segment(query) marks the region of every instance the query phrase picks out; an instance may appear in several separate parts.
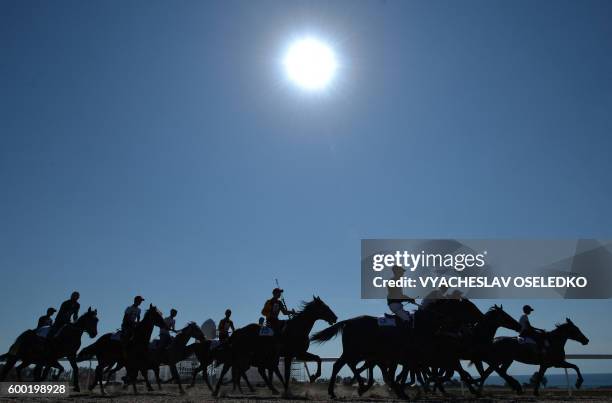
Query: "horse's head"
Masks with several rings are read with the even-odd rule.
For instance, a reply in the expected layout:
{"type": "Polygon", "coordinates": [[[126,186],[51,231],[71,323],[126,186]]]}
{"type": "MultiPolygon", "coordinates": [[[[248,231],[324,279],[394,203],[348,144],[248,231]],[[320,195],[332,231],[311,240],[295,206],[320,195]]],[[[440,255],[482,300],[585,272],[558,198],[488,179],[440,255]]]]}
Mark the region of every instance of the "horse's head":
{"type": "Polygon", "coordinates": [[[81,316],[77,319],[76,324],[79,328],[86,332],[91,338],[97,337],[97,327],[98,321],[97,314],[97,310],[92,310],[90,306],[87,311],[81,316]]]}
{"type": "Polygon", "coordinates": [[[165,322],[161,311],[151,304],[145,313],[144,318],[143,316],[143,321],[151,321],[155,327],[156,326],[160,328],[168,330],[169,328],[165,322]]]}
{"type": "Polygon", "coordinates": [[[325,302],[323,302],[319,296],[313,296],[313,300],[305,304],[304,307],[303,312],[307,312],[315,318],[316,321],[320,319],[325,321],[332,325],[336,322],[338,318],[325,302]]]}
{"type": "Polygon", "coordinates": [[[564,330],[568,338],[579,342],[583,345],[587,345],[589,342],[589,340],[575,324],[568,318],[566,318],[566,322],[562,324],[557,326],[560,329],[564,330]]]}
{"type": "Polygon", "coordinates": [[[180,331],[182,332],[186,332],[185,334],[201,342],[205,341],[206,339],[205,335],[201,329],[196,323],[192,321],[193,322],[189,322],[185,328],[180,331]]]}
{"type": "Polygon", "coordinates": [[[493,321],[498,327],[502,327],[513,330],[519,332],[521,328],[519,322],[503,310],[503,305],[493,305],[485,315],[491,317],[493,321]]]}

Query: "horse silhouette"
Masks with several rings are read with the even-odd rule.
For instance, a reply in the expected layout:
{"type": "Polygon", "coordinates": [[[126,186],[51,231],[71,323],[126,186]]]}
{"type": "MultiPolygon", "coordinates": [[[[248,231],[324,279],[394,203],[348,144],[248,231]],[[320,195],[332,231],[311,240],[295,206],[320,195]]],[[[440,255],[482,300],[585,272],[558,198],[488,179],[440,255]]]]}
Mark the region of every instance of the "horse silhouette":
{"type": "Polygon", "coordinates": [[[56,378],[65,370],[58,360],[66,356],[73,370],[73,387],[75,391],[80,391],[78,379],[78,369],[76,356],[81,344],[81,337],[85,332],[92,338],[97,337],[97,311],[90,308],[74,322],[63,325],[52,337],[44,338],[37,335],[35,331],[29,330],[22,333],[11,347],[8,353],[4,354],[0,359],[6,359],[5,365],[0,376],[0,381],[4,380],[17,361],[21,360],[21,364],[16,367],[17,380],[21,381],[21,370],[31,364],[36,364],[39,370],[35,371],[37,381],[45,379],[49,367],[56,367],[59,371],[56,378]],[[42,378],[38,376],[41,367],[47,367],[42,378]]]}
{"type": "Polygon", "coordinates": [[[578,367],[565,360],[565,345],[568,340],[577,341],[586,346],[590,341],[570,319],[566,317],[566,322],[558,325],[551,331],[546,332],[544,336],[549,345],[544,352],[540,352],[533,344],[523,343],[516,337],[498,337],[482,352],[483,360],[490,366],[483,375],[482,383],[495,370],[508,384],[515,391],[522,394],[522,388],[519,382],[506,372],[514,360],[526,364],[538,365],[539,367],[534,388],[534,394],[538,396],[540,383],[547,369],[551,367],[562,368],[570,368],[575,370],[577,374],[576,388],[580,388],[583,382],[583,378],[578,367]]]}
{"type": "Polygon", "coordinates": [[[136,324],[132,338],[126,342],[125,348],[120,340],[115,340],[112,333],[105,334],[91,345],[83,349],[77,356],[77,361],[84,361],[95,357],[98,363],[96,367],[94,380],[88,387],[90,391],[94,389],[97,383],[99,383],[102,394],[105,394],[104,386],[102,380],[103,372],[105,368],[110,368],[117,363],[121,361],[126,366],[128,380],[132,384],[134,393],[138,393],[136,386],[136,378],[139,370],[145,380],[146,386],[149,391],[153,390],[148,379],[147,372],[148,345],[154,326],[166,329],[168,328],[164,321],[161,313],[156,307],[151,304],[149,308],[145,313],[142,320],[136,324]]]}

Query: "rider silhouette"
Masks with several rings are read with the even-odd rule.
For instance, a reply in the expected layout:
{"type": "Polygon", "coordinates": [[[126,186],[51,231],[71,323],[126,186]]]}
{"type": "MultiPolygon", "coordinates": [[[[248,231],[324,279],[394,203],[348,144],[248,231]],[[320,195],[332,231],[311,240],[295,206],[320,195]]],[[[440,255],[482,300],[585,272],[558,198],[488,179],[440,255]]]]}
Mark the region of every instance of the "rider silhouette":
{"type": "Polygon", "coordinates": [[[272,328],[276,334],[280,334],[285,321],[278,319],[279,313],[283,313],[284,315],[288,315],[295,314],[295,310],[289,311],[282,300],[281,301],[281,296],[284,290],[278,288],[274,288],[272,292],[273,296],[271,299],[267,300],[261,312],[266,319],[266,323],[268,327],[272,328]]]}
{"type": "Polygon", "coordinates": [[[46,315],[41,316],[38,320],[37,329],[47,326],[52,326],[53,322],[52,315],[56,312],[56,308],[51,307],[47,309],[47,311],[46,315]]]}
{"type": "Polygon", "coordinates": [[[136,325],[140,320],[141,312],[139,306],[144,300],[144,298],[140,296],[136,296],[134,299],[134,303],[126,308],[123,318],[121,326],[121,337],[122,341],[126,342],[132,337],[134,329],[136,325]]]}
{"type": "Polygon", "coordinates": [[[80,307],[78,300],[80,298],[80,294],[75,290],[71,295],[70,299],[67,300],[62,303],[58,312],[56,318],[55,322],[49,332],[49,336],[53,335],[66,324],[70,323],[77,320],[80,307]]]}
{"type": "Polygon", "coordinates": [[[232,313],[230,309],[225,310],[225,317],[220,320],[218,327],[218,335],[219,341],[223,342],[229,338],[229,331],[231,330],[233,334],[235,330],[233,322],[230,318],[232,313]]]}
{"type": "MultiPolygon", "coordinates": [[[[390,310],[393,313],[403,321],[409,323],[412,319],[412,314],[408,311],[404,310],[402,302],[416,303],[415,299],[409,297],[403,294],[402,287],[388,287],[388,294],[387,303],[390,310]]],[[[392,280],[400,280],[406,270],[402,266],[395,265],[392,269],[394,275],[392,280]]]]}
{"type": "Polygon", "coordinates": [[[171,343],[172,339],[170,335],[170,331],[175,332],[176,334],[175,325],[175,318],[177,315],[177,310],[173,308],[170,311],[170,316],[163,319],[169,329],[160,328],[159,335],[160,343],[160,347],[163,348],[167,347],[171,343]]]}
{"type": "Polygon", "coordinates": [[[425,309],[431,304],[440,299],[444,299],[448,298],[446,294],[448,287],[442,284],[438,289],[433,290],[424,297],[421,303],[421,309],[425,309]]]}
{"type": "Polygon", "coordinates": [[[524,314],[520,317],[519,322],[521,328],[519,336],[525,338],[530,338],[535,341],[539,351],[544,352],[545,348],[545,331],[542,329],[536,328],[531,325],[528,316],[535,310],[529,305],[524,305],[523,310],[524,314]]]}

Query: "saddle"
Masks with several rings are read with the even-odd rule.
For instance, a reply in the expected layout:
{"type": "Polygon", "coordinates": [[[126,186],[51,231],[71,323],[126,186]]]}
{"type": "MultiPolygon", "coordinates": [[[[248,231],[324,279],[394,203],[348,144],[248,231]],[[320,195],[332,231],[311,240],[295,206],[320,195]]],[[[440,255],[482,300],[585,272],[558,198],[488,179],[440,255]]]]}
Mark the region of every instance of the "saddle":
{"type": "Polygon", "coordinates": [[[262,326],[259,331],[259,336],[263,336],[267,337],[274,336],[274,331],[271,327],[263,326],[262,326]]]}
{"type": "Polygon", "coordinates": [[[35,330],[35,334],[39,337],[43,338],[47,338],[48,335],[51,329],[51,326],[43,326],[36,329],[35,330]]]}
{"type": "Polygon", "coordinates": [[[516,338],[518,343],[521,344],[526,344],[537,345],[536,341],[533,338],[529,337],[517,336],[516,338]]]}
{"type": "Polygon", "coordinates": [[[401,321],[401,319],[395,315],[387,314],[385,313],[383,317],[379,317],[377,318],[377,322],[378,326],[385,327],[397,327],[401,321]]]}

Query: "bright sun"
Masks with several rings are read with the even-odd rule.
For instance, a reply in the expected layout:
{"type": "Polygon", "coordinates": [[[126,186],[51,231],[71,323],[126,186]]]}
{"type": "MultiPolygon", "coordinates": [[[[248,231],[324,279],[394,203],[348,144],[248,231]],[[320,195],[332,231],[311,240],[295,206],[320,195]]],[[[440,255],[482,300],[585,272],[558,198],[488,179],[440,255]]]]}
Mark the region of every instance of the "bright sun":
{"type": "Polygon", "coordinates": [[[337,62],[334,53],[330,47],[322,42],[312,38],[307,38],[296,41],[292,44],[285,55],[283,63],[289,79],[302,88],[309,90],[321,90],[325,88],[333,78],[337,69],[337,62]]]}

